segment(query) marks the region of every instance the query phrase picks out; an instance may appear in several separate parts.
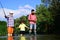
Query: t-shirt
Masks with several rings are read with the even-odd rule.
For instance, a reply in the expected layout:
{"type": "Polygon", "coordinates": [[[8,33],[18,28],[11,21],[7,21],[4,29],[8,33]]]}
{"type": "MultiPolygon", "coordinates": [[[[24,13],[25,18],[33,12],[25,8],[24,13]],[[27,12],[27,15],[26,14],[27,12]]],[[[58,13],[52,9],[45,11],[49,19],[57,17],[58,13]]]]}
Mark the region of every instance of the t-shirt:
{"type": "Polygon", "coordinates": [[[28,20],[34,20],[29,22],[31,24],[36,24],[37,19],[36,15],[29,14],[31,15],[28,16],[28,20]],[[34,23],[34,21],[35,21],[35,22],[34,23]]]}
{"type": "Polygon", "coordinates": [[[7,26],[14,27],[14,18],[10,16],[5,18],[7,19],[7,26]]]}
{"type": "Polygon", "coordinates": [[[25,27],[28,27],[23,23],[19,25],[20,31],[25,31],[25,27]]]}

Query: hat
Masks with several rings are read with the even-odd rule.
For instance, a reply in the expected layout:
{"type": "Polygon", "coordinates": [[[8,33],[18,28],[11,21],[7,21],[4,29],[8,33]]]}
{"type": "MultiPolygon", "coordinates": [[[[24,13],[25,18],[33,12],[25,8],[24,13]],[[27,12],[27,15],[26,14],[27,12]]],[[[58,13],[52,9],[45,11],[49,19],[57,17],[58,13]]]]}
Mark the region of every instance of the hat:
{"type": "Polygon", "coordinates": [[[8,12],[11,14],[13,14],[13,11],[8,12]]]}
{"type": "Polygon", "coordinates": [[[35,10],[33,9],[30,11],[35,13],[35,10]]]}

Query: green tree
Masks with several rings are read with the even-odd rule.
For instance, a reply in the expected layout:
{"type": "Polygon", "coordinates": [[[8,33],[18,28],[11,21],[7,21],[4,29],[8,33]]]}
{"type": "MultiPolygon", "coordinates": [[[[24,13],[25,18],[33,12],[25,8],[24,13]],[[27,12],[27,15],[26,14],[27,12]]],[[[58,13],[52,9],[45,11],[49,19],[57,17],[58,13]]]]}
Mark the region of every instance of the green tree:
{"type": "Polygon", "coordinates": [[[48,8],[52,15],[51,15],[54,20],[54,23],[56,27],[54,27],[54,33],[59,33],[59,30],[60,24],[57,23],[60,23],[60,19],[59,21],[60,15],[59,17],[60,13],[60,0],[49,0],[51,1],[47,0],[43,0],[41,1],[46,4],[46,2],[44,1],[49,1],[48,4],[49,4],[49,8],[48,8]]]}
{"type": "MultiPolygon", "coordinates": [[[[51,21],[49,20],[52,20],[52,17],[50,16],[51,14],[48,9],[48,8],[43,5],[45,4],[39,4],[41,5],[37,5],[36,8],[36,14],[38,19],[37,22],[38,29],[40,32],[41,24],[45,22],[45,26],[44,27],[46,28],[43,29],[42,27],[44,33],[44,30],[46,33],[47,29],[47,23],[50,24],[51,24],[51,21]]],[[[42,31],[42,30],[41,29],[41,31],[42,31]]]]}
{"type": "Polygon", "coordinates": [[[41,1],[45,4],[47,4],[45,3],[49,4],[49,11],[52,13],[53,17],[57,15],[59,15],[60,11],[60,0],[43,0],[41,1]],[[47,3],[47,2],[48,2],[49,3],[47,3]]]}
{"type": "Polygon", "coordinates": [[[0,21],[0,36],[3,36],[7,34],[7,26],[5,21],[0,21]]]}

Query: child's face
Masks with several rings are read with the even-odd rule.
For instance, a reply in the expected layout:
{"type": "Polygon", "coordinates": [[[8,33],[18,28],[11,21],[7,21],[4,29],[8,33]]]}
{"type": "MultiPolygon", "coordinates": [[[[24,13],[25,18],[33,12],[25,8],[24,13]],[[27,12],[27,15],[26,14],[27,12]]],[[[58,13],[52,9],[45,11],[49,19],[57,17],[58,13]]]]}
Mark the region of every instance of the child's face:
{"type": "Polygon", "coordinates": [[[31,12],[33,16],[35,13],[34,11],[31,12]]]}
{"type": "Polygon", "coordinates": [[[23,25],[23,22],[22,23],[23,25]]]}

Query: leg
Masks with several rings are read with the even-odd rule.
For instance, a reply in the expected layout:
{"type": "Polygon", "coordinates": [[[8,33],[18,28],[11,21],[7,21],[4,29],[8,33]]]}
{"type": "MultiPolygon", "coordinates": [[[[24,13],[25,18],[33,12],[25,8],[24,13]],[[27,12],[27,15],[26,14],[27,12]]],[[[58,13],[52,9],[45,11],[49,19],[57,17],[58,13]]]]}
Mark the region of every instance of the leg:
{"type": "Polygon", "coordinates": [[[8,27],[7,30],[8,32],[8,36],[11,36],[11,27],[8,27]]]}
{"type": "Polygon", "coordinates": [[[12,36],[13,32],[14,28],[13,30],[13,27],[8,27],[8,36],[12,36]]]}
{"type": "Polygon", "coordinates": [[[34,24],[34,34],[36,34],[36,24],[34,24]]]}
{"type": "Polygon", "coordinates": [[[32,26],[34,25],[30,24],[30,28],[29,32],[31,35],[32,30],[32,26]]]}
{"type": "Polygon", "coordinates": [[[20,35],[22,36],[23,35],[23,31],[20,31],[20,35]]]}
{"type": "Polygon", "coordinates": [[[7,28],[8,36],[10,36],[10,27],[8,26],[7,28]]]}
{"type": "Polygon", "coordinates": [[[11,34],[13,37],[14,33],[14,28],[12,26],[12,32],[11,34]]]}
{"type": "Polygon", "coordinates": [[[12,36],[14,36],[14,26],[13,28],[12,26],[13,30],[12,36]]]}
{"type": "Polygon", "coordinates": [[[21,36],[23,35],[22,33],[21,36]]]}
{"type": "Polygon", "coordinates": [[[23,37],[25,35],[25,31],[22,31],[23,37]]]}

